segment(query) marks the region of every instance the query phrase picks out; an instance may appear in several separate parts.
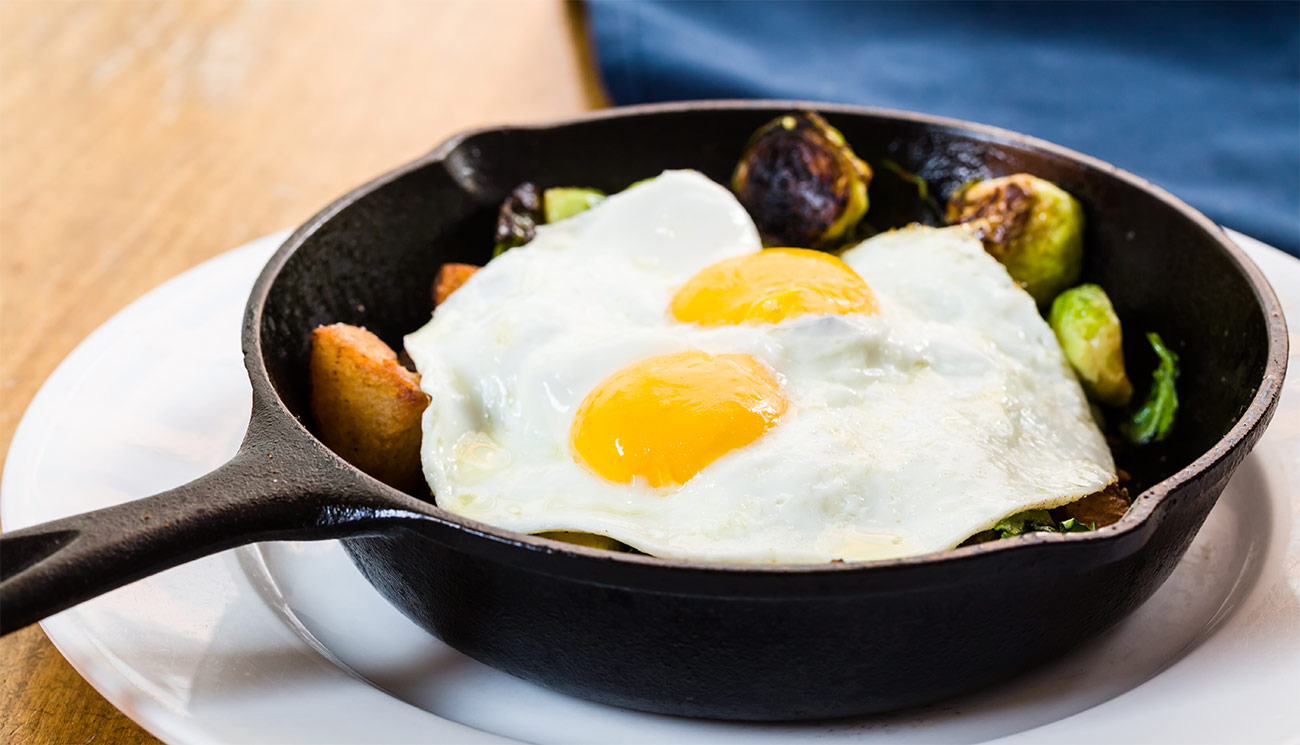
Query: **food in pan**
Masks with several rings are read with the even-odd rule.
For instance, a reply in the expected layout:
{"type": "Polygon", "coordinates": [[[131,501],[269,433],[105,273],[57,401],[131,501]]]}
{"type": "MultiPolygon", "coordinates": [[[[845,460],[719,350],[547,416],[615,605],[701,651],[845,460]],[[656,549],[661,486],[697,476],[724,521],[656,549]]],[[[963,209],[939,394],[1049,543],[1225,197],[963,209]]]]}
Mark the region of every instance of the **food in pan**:
{"type": "MultiPolygon", "coordinates": [[[[1059,294],[1051,305],[1049,321],[1065,354],[1090,397],[1098,403],[1114,407],[1124,407],[1131,403],[1133,387],[1126,373],[1123,355],[1121,323],[1105,291],[1095,284],[1083,284],[1059,294]]],[[[1178,408],[1176,381],[1179,370],[1179,356],[1166,346],[1158,333],[1148,331],[1146,338],[1158,360],[1145,401],[1131,411],[1120,426],[1120,431],[1130,443],[1141,445],[1164,440],[1171,431],[1178,408]]]]}
{"type": "MultiPolygon", "coordinates": [[[[954,228],[908,226],[854,245],[851,236],[865,209],[868,169],[820,116],[792,114],[767,125],[752,140],[732,181],[740,195],[766,167],[765,185],[800,194],[837,180],[804,166],[829,163],[860,180],[861,201],[850,184],[839,213],[795,239],[840,254],[776,247],[753,206],[695,172],[669,172],[608,198],[594,190],[521,185],[500,208],[496,255],[486,268],[447,264],[437,275],[434,319],[405,342],[432,403],[424,414],[423,465],[440,507],[502,527],[604,548],[629,547],[659,556],[724,561],[824,562],[902,556],[1035,530],[1084,531],[1119,519],[1129,502],[1076,373],[1093,401],[1120,407],[1133,392],[1124,371],[1118,318],[1101,288],[1085,286],[1059,294],[1050,327],[1035,308],[1077,279],[1083,218],[1076,202],[1055,185],[1024,175],[967,185],[949,200],[954,228]],[[780,181],[780,148],[763,143],[794,140],[793,177],[780,181]]],[[[1163,438],[1176,410],[1176,357],[1158,367],[1148,400],[1123,427],[1134,442],[1163,438]]]]}

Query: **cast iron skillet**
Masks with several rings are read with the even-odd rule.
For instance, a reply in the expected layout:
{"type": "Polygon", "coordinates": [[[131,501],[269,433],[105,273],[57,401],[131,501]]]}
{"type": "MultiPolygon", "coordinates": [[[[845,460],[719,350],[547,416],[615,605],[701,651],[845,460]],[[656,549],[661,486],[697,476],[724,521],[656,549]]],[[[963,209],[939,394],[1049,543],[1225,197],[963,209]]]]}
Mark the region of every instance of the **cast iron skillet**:
{"type": "Polygon", "coordinates": [[[616,109],[548,126],[485,129],[457,136],[431,153],[342,197],[296,231],[264,268],[247,305],[242,341],[254,399],[248,435],[235,458],[209,475],[161,495],[7,534],[2,540],[0,602],[5,633],[126,583],[209,553],[254,541],[339,538],[365,576],[402,612],[452,646],[498,669],[594,701],[657,712],[730,719],[802,719],[877,712],[958,694],[1024,670],[1107,628],[1148,598],[1173,569],[1232,473],[1263,432],[1277,402],[1288,344],[1278,301],[1260,273],[1210,221],[1170,195],[1112,166],[1038,140],[985,126],[884,110],[784,102],[717,102],[616,109]],[[486,262],[497,204],[520,181],[617,189],[667,168],[695,168],[724,183],[749,133],[778,113],[802,107],[823,111],[876,171],[868,220],[880,229],[927,216],[915,190],[881,166],[887,158],[925,177],[942,196],[969,178],[1027,171],[1057,182],[1081,199],[1088,218],[1086,278],[1106,286],[1129,332],[1127,354],[1140,389],[1152,363],[1139,331],[1156,330],[1182,354],[1181,411],[1171,440],[1117,457],[1134,476],[1135,506],[1119,524],[1084,534],[1038,534],[924,556],[865,564],[746,566],[681,562],[585,549],[493,528],[440,511],[425,496],[399,493],[351,467],[313,438],[307,404],[308,334],[315,325],[340,321],[365,325],[394,345],[429,318],[431,276],[444,261],[486,262]]]}

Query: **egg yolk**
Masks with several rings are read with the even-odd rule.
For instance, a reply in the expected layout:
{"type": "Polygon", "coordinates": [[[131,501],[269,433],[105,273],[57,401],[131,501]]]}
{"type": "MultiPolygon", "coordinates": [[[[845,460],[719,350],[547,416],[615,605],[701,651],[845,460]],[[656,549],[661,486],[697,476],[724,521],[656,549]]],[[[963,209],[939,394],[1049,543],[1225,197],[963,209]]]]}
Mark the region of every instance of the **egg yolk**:
{"type": "Polygon", "coordinates": [[[681,485],[722,455],[753,442],[776,424],[788,404],[770,370],[749,354],[714,354],[692,351],[647,358],[619,370],[596,386],[578,407],[571,429],[571,444],[576,461],[612,482],[629,483],[638,478],[653,487],[681,485]]]}
{"type": "Polygon", "coordinates": [[[793,248],[776,248],[725,260],[706,267],[689,280],[675,295],[671,307],[671,313],[677,320],[708,326],[773,323],[805,314],[827,315],[856,313],[875,314],[877,307],[874,294],[864,280],[838,257],[819,251],[793,248]]]}

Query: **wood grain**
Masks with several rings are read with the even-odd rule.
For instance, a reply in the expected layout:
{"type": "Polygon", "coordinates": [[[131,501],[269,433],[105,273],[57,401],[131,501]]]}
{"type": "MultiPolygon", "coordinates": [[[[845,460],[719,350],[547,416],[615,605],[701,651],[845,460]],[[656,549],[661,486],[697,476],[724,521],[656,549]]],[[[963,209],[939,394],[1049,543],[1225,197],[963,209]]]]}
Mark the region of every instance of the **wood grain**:
{"type": "MultiPolygon", "coordinates": [[[[604,105],[588,58],[578,10],[554,0],[473,1],[349,0],[51,2],[8,0],[0,3],[0,382],[0,453],[7,450],[20,416],[45,378],[78,342],[129,301],[188,267],[264,234],[299,223],[341,192],[430,148],[453,132],[475,125],[545,120],[604,105]]],[[[36,626],[0,640],[0,743],[132,743],[157,741],[98,696],[63,660],[36,626]]]]}

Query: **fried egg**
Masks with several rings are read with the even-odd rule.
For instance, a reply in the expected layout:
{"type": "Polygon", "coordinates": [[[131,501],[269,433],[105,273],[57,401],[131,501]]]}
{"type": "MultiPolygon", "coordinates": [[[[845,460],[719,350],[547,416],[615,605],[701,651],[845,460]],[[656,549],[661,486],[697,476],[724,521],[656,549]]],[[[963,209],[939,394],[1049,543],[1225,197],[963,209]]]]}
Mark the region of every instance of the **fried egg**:
{"type": "Polygon", "coordinates": [[[439,506],[462,516],[518,532],[575,531],[604,535],[659,557],[726,562],[810,563],[883,559],[948,549],[1014,513],[1072,502],[1116,480],[1112,458],[1072,372],[1033,301],[965,230],[913,227],[882,234],[837,256],[798,249],[763,249],[751,219],[729,191],[694,171],[668,171],[568,220],[540,227],[533,242],[495,258],[436,310],[431,321],[404,341],[432,401],[423,418],[422,466],[439,506]]]}

